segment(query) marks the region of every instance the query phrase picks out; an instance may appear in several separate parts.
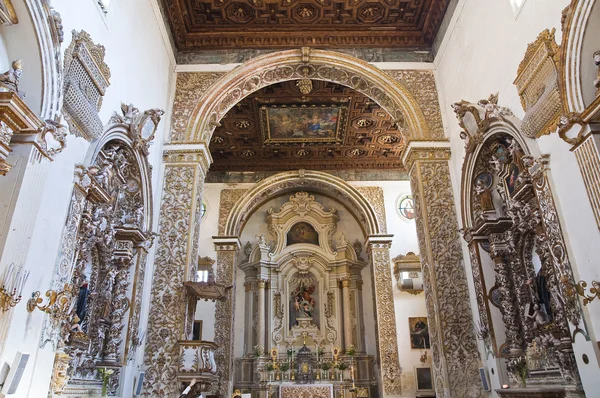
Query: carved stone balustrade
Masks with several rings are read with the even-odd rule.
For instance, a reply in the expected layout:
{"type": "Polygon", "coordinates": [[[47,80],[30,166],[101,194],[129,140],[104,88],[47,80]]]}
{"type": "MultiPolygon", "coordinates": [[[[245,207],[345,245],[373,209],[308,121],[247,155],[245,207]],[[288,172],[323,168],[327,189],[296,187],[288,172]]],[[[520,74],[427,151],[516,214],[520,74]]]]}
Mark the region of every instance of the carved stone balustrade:
{"type": "Polygon", "coordinates": [[[215,352],[219,346],[213,342],[203,341],[197,341],[179,340],[179,357],[178,380],[182,382],[188,382],[195,377],[198,383],[209,384],[213,383],[217,381],[217,368],[215,360],[215,352]]]}
{"type": "Polygon", "coordinates": [[[570,389],[565,387],[536,387],[534,388],[522,388],[500,389],[496,389],[495,392],[502,398],[519,398],[523,397],[532,398],[561,398],[570,397],[570,389]]]}

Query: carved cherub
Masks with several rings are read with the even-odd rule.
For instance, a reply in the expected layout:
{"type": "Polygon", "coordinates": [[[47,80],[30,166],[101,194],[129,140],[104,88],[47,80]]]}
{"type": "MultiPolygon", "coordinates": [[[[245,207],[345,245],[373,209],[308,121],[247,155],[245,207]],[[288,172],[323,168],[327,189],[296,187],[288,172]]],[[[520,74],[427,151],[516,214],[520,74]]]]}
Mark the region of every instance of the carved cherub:
{"type": "Polygon", "coordinates": [[[5,91],[12,91],[18,94],[19,92],[19,81],[22,74],[22,61],[19,59],[12,63],[11,68],[0,76],[0,90],[5,91]]]}

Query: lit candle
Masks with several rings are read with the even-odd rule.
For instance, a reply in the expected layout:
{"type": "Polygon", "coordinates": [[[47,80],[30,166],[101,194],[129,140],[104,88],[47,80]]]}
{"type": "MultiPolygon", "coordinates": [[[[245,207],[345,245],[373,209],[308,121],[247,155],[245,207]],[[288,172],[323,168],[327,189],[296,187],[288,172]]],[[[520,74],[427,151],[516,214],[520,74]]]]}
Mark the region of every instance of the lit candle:
{"type": "Polygon", "coordinates": [[[503,386],[502,384],[502,389],[508,389],[509,387],[509,385],[505,384],[503,386]]]}

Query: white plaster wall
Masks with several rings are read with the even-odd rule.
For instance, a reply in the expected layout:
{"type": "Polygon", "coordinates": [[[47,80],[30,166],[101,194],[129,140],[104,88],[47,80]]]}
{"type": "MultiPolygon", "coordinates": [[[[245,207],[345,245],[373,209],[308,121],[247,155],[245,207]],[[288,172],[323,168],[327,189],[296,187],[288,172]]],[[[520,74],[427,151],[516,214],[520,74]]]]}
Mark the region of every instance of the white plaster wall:
{"type": "MultiPolygon", "coordinates": [[[[460,0],[454,19],[435,62],[440,104],[446,133],[450,140],[452,149],[451,172],[458,214],[460,214],[460,185],[461,167],[464,155],[464,143],[459,137],[460,129],[450,105],[462,99],[475,102],[499,91],[499,104],[508,107],[521,119],[523,114],[517,91],[513,84],[519,64],[523,57],[528,43],[533,42],[542,30],[556,28],[556,41],[561,42],[561,11],[569,4],[568,0],[527,0],[516,17],[508,0],[489,1],[471,0],[460,0]]],[[[599,270],[594,261],[600,255],[599,234],[574,155],[569,151],[569,147],[555,134],[538,139],[539,152],[551,154],[551,182],[571,260],[579,277],[586,280],[598,280],[599,270]]],[[[575,352],[587,396],[594,396],[599,375],[596,343],[587,342],[579,335],[576,340],[575,352]],[[580,360],[584,352],[590,357],[590,364],[586,365],[580,360]]],[[[589,314],[588,321],[594,342],[600,328],[600,305],[588,305],[585,311],[589,314]]],[[[472,309],[476,309],[468,252],[463,241],[465,265],[470,287],[472,309]]],[[[539,153],[535,144],[529,145],[535,153],[539,153]]],[[[487,363],[488,369],[493,364],[487,363]]]]}
{"type": "MultiPolygon", "coordinates": [[[[52,5],[62,16],[65,35],[62,53],[71,42],[71,30],[85,30],[90,33],[94,41],[106,47],[106,61],[111,70],[111,85],[107,91],[100,114],[102,121],[106,123],[113,112],[120,110],[121,101],[133,104],[140,109],[159,108],[168,111],[160,125],[149,159],[154,168],[152,179],[154,195],[154,231],[157,224],[162,178],[161,152],[162,142],[169,120],[173,77],[170,51],[161,32],[157,11],[153,7],[155,0],[115,0],[111,2],[108,16],[104,17],[99,10],[95,0],[53,0],[52,5]]],[[[10,397],[41,397],[47,395],[53,365],[54,355],[51,347],[39,348],[40,337],[44,316],[38,309],[30,314],[25,307],[27,299],[33,291],[39,290],[43,293],[49,288],[72,190],[74,164],[82,163],[91,146],[85,140],[69,135],[67,149],[58,156],[54,162],[47,164],[48,177],[42,190],[42,203],[37,219],[25,267],[32,272],[24,290],[24,299],[13,311],[13,320],[5,349],[0,358],[0,364],[12,361],[16,351],[29,352],[31,356],[17,393],[10,397]]],[[[121,382],[123,398],[132,396],[133,383],[143,356],[143,347],[136,354],[136,361],[129,364],[121,382]]],[[[154,248],[148,256],[141,330],[146,328],[154,248]]],[[[26,23],[28,18],[19,16],[20,23],[26,23]]],[[[7,43],[9,49],[15,42],[7,43]]],[[[23,80],[28,78],[26,70],[23,80]]]]}

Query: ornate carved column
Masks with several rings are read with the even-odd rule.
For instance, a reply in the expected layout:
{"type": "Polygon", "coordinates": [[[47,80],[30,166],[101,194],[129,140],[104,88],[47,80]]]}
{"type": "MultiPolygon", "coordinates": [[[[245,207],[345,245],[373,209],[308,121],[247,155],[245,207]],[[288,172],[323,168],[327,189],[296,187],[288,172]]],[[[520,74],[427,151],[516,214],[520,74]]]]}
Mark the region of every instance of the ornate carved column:
{"type": "MultiPolygon", "coordinates": [[[[252,331],[252,306],[253,302],[252,297],[253,297],[252,286],[252,282],[247,279],[244,284],[245,292],[245,323],[245,330],[252,331]]],[[[244,336],[244,351],[245,355],[251,355],[253,352],[253,346],[252,333],[246,333],[244,336]]]]}
{"type": "Polygon", "coordinates": [[[453,198],[448,161],[450,156],[448,144],[440,142],[411,142],[405,156],[405,163],[410,171],[411,184],[416,212],[416,221],[428,315],[435,379],[435,387],[438,394],[447,397],[483,397],[478,373],[479,357],[474,331],[467,280],[463,266],[457,220],[453,198]]]}
{"type": "Polygon", "coordinates": [[[235,289],[236,254],[241,247],[241,243],[237,237],[213,237],[216,253],[217,251],[217,270],[216,281],[227,286],[234,286],[229,290],[227,300],[216,302],[215,319],[215,342],[218,346],[215,355],[215,360],[217,364],[217,374],[219,381],[218,392],[224,396],[230,396],[233,388],[232,372],[233,368],[234,318],[235,306],[234,293],[235,289]]]}
{"type": "Polygon", "coordinates": [[[344,342],[346,350],[347,350],[349,346],[353,344],[352,333],[352,318],[351,314],[350,293],[350,286],[351,280],[347,277],[340,280],[342,289],[343,306],[344,314],[344,342]]]}
{"type": "Polygon", "coordinates": [[[179,366],[179,347],[178,340],[183,338],[186,302],[184,298],[184,282],[195,278],[197,266],[197,257],[202,193],[205,176],[211,160],[206,143],[180,145],[169,145],[164,152],[165,172],[159,220],[158,243],[154,265],[154,272],[145,356],[146,376],[144,384],[144,397],[171,397],[178,393],[177,373],[179,366]]]}
{"type": "Polygon", "coordinates": [[[383,396],[398,396],[402,394],[401,387],[401,373],[398,356],[397,336],[393,298],[390,256],[389,252],[393,235],[380,235],[376,236],[369,236],[366,244],[372,266],[373,290],[375,292],[376,328],[378,347],[378,355],[380,364],[379,385],[383,396]]]}
{"type": "Polygon", "coordinates": [[[257,284],[257,294],[258,298],[257,303],[257,344],[267,351],[267,347],[265,344],[265,315],[266,311],[265,306],[265,296],[266,280],[262,279],[257,279],[256,286],[257,284]]]}

